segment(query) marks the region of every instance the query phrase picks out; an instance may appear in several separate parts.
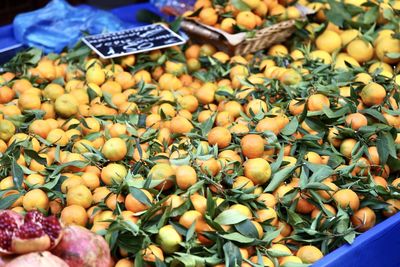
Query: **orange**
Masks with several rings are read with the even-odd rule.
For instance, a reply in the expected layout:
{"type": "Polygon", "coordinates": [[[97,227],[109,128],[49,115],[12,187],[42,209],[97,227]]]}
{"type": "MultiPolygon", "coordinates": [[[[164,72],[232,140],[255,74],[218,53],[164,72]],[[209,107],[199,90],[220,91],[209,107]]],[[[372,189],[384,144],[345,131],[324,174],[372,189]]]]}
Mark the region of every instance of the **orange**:
{"type": "Polygon", "coordinates": [[[218,147],[219,148],[223,148],[227,147],[231,143],[232,137],[231,132],[230,134],[229,130],[224,127],[217,126],[217,127],[212,128],[208,134],[208,143],[211,145],[215,145],[215,143],[218,147]]]}
{"type": "Polygon", "coordinates": [[[348,54],[358,62],[361,63],[367,62],[367,61],[371,60],[374,54],[374,49],[370,43],[364,40],[360,39],[356,39],[354,40],[353,40],[348,44],[346,49],[348,54]]]}
{"type": "Polygon", "coordinates": [[[249,11],[241,11],[236,17],[236,22],[238,26],[244,28],[248,30],[253,30],[257,25],[257,21],[256,16],[253,12],[249,11]]]}
{"type": "Polygon", "coordinates": [[[83,123],[82,121],[82,131],[84,135],[86,135],[92,133],[96,133],[100,131],[101,127],[100,123],[99,122],[96,118],[86,118],[85,118],[83,123]]]}
{"type": "Polygon", "coordinates": [[[330,102],[328,97],[322,94],[316,94],[312,95],[308,98],[307,107],[309,111],[322,111],[324,106],[328,108],[330,107],[330,102]]]}
{"type": "Polygon", "coordinates": [[[52,144],[60,145],[61,146],[65,146],[68,144],[69,140],[68,136],[66,134],[63,130],[59,129],[52,129],[48,134],[46,140],[52,144]]]}
{"type": "Polygon", "coordinates": [[[331,30],[325,30],[322,34],[317,37],[315,43],[318,49],[326,52],[331,53],[341,48],[342,41],[339,35],[335,32],[331,30]]]}
{"type": "Polygon", "coordinates": [[[246,157],[250,159],[254,158],[258,158],[262,156],[264,151],[264,141],[265,141],[260,135],[252,134],[246,134],[242,139],[240,143],[243,155],[246,157]]]}
{"type": "Polygon", "coordinates": [[[383,212],[384,216],[388,217],[392,216],[397,213],[400,209],[400,200],[398,199],[390,199],[385,202],[388,204],[388,205],[384,211],[383,212]]]}
{"type": "Polygon", "coordinates": [[[95,65],[91,67],[86,71],[86,81],[88,84],[91,83],[98,85],[102,85],[105,81],[106,80],[106,76],[105,71],[98,66],[95,65]]]}
{"type": "Polygon", "coordinates": [[[322,183],[326,186],[330,188],[332,190],[318,190],[317,192],[323,199],[328,200],[330,199],[335,192],[339,189],[337,185],[331,182],[327,181],[323,181],[322,183]]]}
{"type": "Polygon", "coordinates": [[[103,167],[102,171],[101,172],[101,180],[107,185],[111,185],[113,182],[120,183],[122,182],[127,174],[127,170],[125,166],[121,164],[113,163],[109,163],[107,166],[103,167]]]}
{"type": "Polygon", "coordinates": [[[99,177],[95,173],[89,172],[84,172],[81,177],[84,185],[88,187],[91,190],[93,190],[99,187],[100,185],[100,181],[99,177]]]}
{"type": "Polygon", "coordinates": [[[26,211],[37,210],[37,209],[48,210],[49,206],[49,199],[46,193],[40,189],[32,189],[25,194],[23,198],[22,203],[23,206],[26,211]]]}
{"type": "Polygon", "coordinates": [[[239,189],[243,190],[248,189],[254,187],[254,183],[248,178],[244,176],[237,176],[232,185],[232,188],[235,189],[239,189]]]}
{"type": "MultiPolygon", "coordinates": [[[[29,129],[28,130],[30,133],[38,135],[43,138],[46,139],[48,134],[51,130],[50,126],[46,120],[35,120],[29,125],[29,129]]],[[[1,126],[1,122],[0,120],[0,124],[1,126]]]]}
{"type": "Polygon", "coordinates": [[[352,128],[354,130],[359,130],[361,127],[366,126],[367,126],[368,122],[367,118],[362,114],[360,113],[354,113],[347,115],[345,119],[346,124],[352,128]]]}
{"type": "Polygon", "coordinates": [[[116,138],[111,138],[105,142],[103,146],[101,151],[105,157],[106,158],[111,161],[118,161],[124,159],[127,153],[127,146],[124,140],[120,139],[122,138],[114,137],[116,138]]]}
{"type": "MultiPolygon", "coordinates": [[[[140,212],[147,210],[150,206],[148,204],[144,203],[141,202],[141,201],[131,194],[128,194],[125,199],[125,205],[126,209],[130,211],[135,213],[140,212]]],[[[140,189],[145,196],[146,196],[148,201],[151,203],[153,202],[153,196],[148,191],[144,189],[140,189]]]]}
{"type": "Polygon", "coordinates": [[[1,86],[0,89],[0,104],[4,104],[9,102],[14,99],[15,95],[15,91],[10,88],[11,87],[5,86],[1,86]]]}
{"type": "Polygon", "coordinates": [[[200,104],[209,104],[213,102],[215,97],[215,93],[217,89],[217,87],[215,84],[211,83],[207,82],[209,83],[206,83],[195,91],[195,94],[194,94],[200,104]]]}
{"type": "Polygon", "coordinates": [[[93,197],[91,192],[85,185],[81,184],[70,188],[67,192],[66,198],[67,206],[74,205],[74,204],[79,205],[86,209],[90,207],[91,206],[93,201],[93,197]]]}
{"type": "Polygon", "coordinates": [[[106,200],[105,201],[106,206],[111,210],[113,210],[113,211],[117,208],[117,204],[124,203],[124,199],[123,195],[117,195],[113,193],[109,194],[111,195],[108,195],[106,200]]]}
{"type": "Polygon", "coordinates": [[[163,252],[158,246],[154,245],[149,245],[143,252],[143,260],[149,262],[156,262],[156,258],[157,259],[162,262],[164,261],[164,257],[163,252]]]}
{"type": "Polygon", "coordinates": [[[55,110],[57,114],[65,118],[68,118],[78,113],[79,102],[78,102],[75,97],[70,94],[63,94],[56,99],[55,104],[55,110]]]}
{"type": "Polygon", "coordinates": [[[41,105],[41,101],[40,97],[35,94],[30,93],[28,92],[29,93],[24,93],[18,97],[18,105],[21,110],[29,110],[40,109],[41,105]]]}
{"type": "Polygon", "coordinates": [[[176,181],[177,186],[181,189],[184,190],[188,189],[188,188],[196,183],[198,178],[197,179],[197,174],[194,168],[188,165],[181,165],[183,166],[178,166],[175,171],[176,181]]]}
{"type": "MultiPolygon", "coordinates": [[[[70,176],[62,182],[61,187],[61,192],[65,193],[71,188],[75,186],[83,184],[83,181],[81,177],[79,176],[74,175],[70,176]]],[[[64,174],[62,175],[66,176],[68,175],[64,174]]]]}
{"type": "Polygon", "coordinates": [[[127,258],[124,258],[120,259],[116,262],[115,267],[134,267],[134,261],[131,260],[127,258]]]}
{"type": "Polygon", "coordinates": [[[93,203],[98,204],[100,202],[104,201],[104,199],[112,192],[105,186],[101,186],[103,187],[99,187],[94,190],[93,191],[93,203]]]}
{"type": "Polygon", "coordinates": [[[48,99],[54,101],[60,96],[64,94],[65,92],[64,88],[60,85],[55,83],[49,83],[43,90],[43,96],[48,99]]]}
{"type": "Polygon", "coordinates": [[[304,246],[300,247],[296,254],[296,256],[300,258],[301,259],[303,263],[313,263],[317,261],[323,257],[323,255],[321,251],[317,247],[310,245],[306,245],[308,246],[304,246]]]}
{"type": "Polygon", "coordinates": [[[278,223],[278,216],[276,212],[273,208],[267,207],[267,208],[259,210],[256,213],[256,219],[258,222],[262,222],[269,221],[271,225],[276,226],[278,223]]]}
{"type": "Polygon", "coordinates": [[[385,88],[381,85],[377,83],[373,82],[371,82],[364,86],[360,94],[360,96],[364,104],[368,106],[378,105],[382,104],[386,96],[386,92],[385,88]]]}
{"type": "Polygon", "coordinates": [[[280,266],[285,266],[285,264],[292,263],[301,263],[299,264],[303,263],[301,259],[299,257],[295,256],[285,256],[281,258],[280,262],[280,266]]]}
{"type": "Polygon", "coordinates": [[[171,125],[170,129],[172,133],[179,134],[183,134],[188,133],[194,128],[190,121],[187,119],[181,116],[176,116],[171,119],[171,125]]]}
{"type": "Polygon", "coordinates": [[[370,146],[372,147],[368,147],[368,156],[367,154],[370,163],[372,164],[370,165],[379,165],[380,163],[380,158],[377,147],[375,146],[370,146]]]}
{"type": "Polygon", "coordinates": [[[360,203],[360,201],[356,193],[350,189],[341,189],[337,191],[336,191],[334,195],[333,196],[334,201],[338,204],[337,205],[344,209],[348,207],[349,206],[353,211],[357,211],[359,207],[360,203]]]}
{"type": "Polygon", "coordinates": [[[12,88],[16,93],[21,94],[25,91],[33,87],[31,83],[31,82],[26,79],[18,79],[16,80],[15,80],[13,85],[12,88]]]}
{"type": "Polygon", "coordinates": [[[367,207],[363,207],[356,211],[351,218],[352,223],[357,230],[363,232],[375,226],[376,221],[376,217],[375,213],[371,208],[367,207]]]}
{"type": "Polygon", "coordinates": [[[171,165],[166,163],[156,163],[150,170],[148,174],[148,178],[152,180],[154,182],[159,182],[155,188],[159,190],[162,189],[166,190],[172,187],[174,183],[174,178],[175,172],[171,165]]]}
{"type": "Polygon", "coordinates": [[[221,26],[220,24],[221,30],[222,30],[226,32],[231,34],[234,33],[234,27],[232,27],[236,24],[236,20],[232,18],[224,18],[221,22],[221,26]]]}
{"type": "Polygon", "coordinates": [[[14,125],[11,121],[3,119],[4,120],[0,120],[0,139],[6,142],[10,140],[10,139],[15,133],[16,129],[14,125]]]}
{"type": "Polygon", "coordinates": [[[355,139],[349,138],[344,140],[343,141],[340,146],[340,153],[341,153],[347,158],[351,158],[351,155],[354,148],[357,142],[355,139]]]}
{"type": "Polygon", "coordinates": [[[116,83],[120,84],[120,85],[123,90],[125,90],[134,86],[136,82],[133,76],[128,72],[122,71],[124,72],[119,72],[114,75],[116,83]]]}
{"type": "Polygon", "coordinates": [[[253,99],[255,100],[251,100],[246,106],[245,109],[246,113],[249,117],[253,117],[253,116],[258,114],[267,112],[268,110],[268,108],[266,102],[262,100],[258,99],[253,99]]]}
{"type": "Polygon", "coordinates": [[[251,262],[257,264],[258,262],[262,262],[262,266],[269,267],[275,267],[274,263],[266,256],[261,256],[261,259],[258,258],[258,256],[252,256],[250,259],[251,262]]]}
{"type": "Polygon", "coordinates": [[[190,200],[195,210],[199,212],[204,215],[206,211],[207,207],[207,200],[205,197],[198,194],[195,194],[190,196],[190,200]]]}
{"type": "Polygon", "coordinates": [[[185,212],[184,212],[180,218],[179,219],[179,223],[184,227],[187,229],[189,229],[194,222],[195,224],[195,230],[197,231],[199,231],[203,228],[206,223],[204,219],[203,220],[203,216],[199,211],[193,210],[189,210],[185,212]]]}
{"type": "Polygon", "coordinates": [[[88,215],[86,211],[82,206],[78,205],[71,205],[62,209],[60,218],[63,224],[68,226],[69,225],[79,225],[85,227],[88,221],[88,215]]]}
{"type": "Polygon", "coordinates": [[[255,158],[247,160],[244,164],[244,175],[251,180],[252,180],[255,185],[260,185],[264,184],[270,179],[271,175],[271,168],[269,164],[265,159],[261,158],[255,158]]]}
{"type": "Polygon", "coordinates": [[[380,61],[391,64],[395,64],[399,62],[400,61],[399,57],[395,58],[391,58],[386,55],[389,53],[400,53],[400,40],[394,38],[390,36],[391,37],[384,37],[376,43],[375,50],[376,55],[380,61]]]}
{"type": "Polygon", "coordinates": [[[128,127],[124,124],[120,123],[116,123],[110,126],[109,131],[111,137],[120,137],[122,135],[126,134],[127,128],[128,127]]]}
{"type": "Polygon", "coordinates": [[[211,7],[207,7],[205,8],[204,8],[200,11],[199,16],[200,21],[205,24],[210,26],[214,26],[217,22],[218,18],[218,15],[215,9],[211,7]]]}
{"type": "Polygon", "coordinates": [[[287,48],[284,45],[278,44],[271,46],[268,51],[268,55],[275,56],[283,56],[288,54],[289,52],[287,48]]]}
{"type": "Polygon", "coordinates": [[[73,147],[72,148],[72,152],[75,153],[81,153],[79,154],[85,153],[90,151],[90,147],[91,149],[93,146],[91,141],[84,139],[83,139],[74,143],[73,147]]]}
{"type": "Polygon", "coordinates": [[[305,107],[305,103],[304,101],[300,101],[295,99],[292,99],[289,103],[288,109],[292,115],[299,115],[303,112],[305,107]]]}
{"type": "Polygon", "coordinates": [[[193,112],[197,110],[199,104],[197,99],[195,96],[191,95],[187,95],[180,98],[178,98],[178,102],[182,108],[189,111],[189,112],[193,112]]]}

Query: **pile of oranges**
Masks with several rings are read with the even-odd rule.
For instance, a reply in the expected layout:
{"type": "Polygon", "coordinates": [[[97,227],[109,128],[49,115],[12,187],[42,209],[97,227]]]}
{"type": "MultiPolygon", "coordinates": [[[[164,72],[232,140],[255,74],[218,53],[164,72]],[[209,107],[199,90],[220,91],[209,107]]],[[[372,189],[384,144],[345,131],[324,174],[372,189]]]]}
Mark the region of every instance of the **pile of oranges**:
{"type": "Polygon", "coordinates": [[[301,16],[301,12],[297,7],[286,1],[268,0],[264,1],[260,0],[217,1],[204,0],[199,0],[195,3],[193,11],[189,11],[183,14],[183,16],[197,19],[203,24],[217,28],[231,34],[239,32],[245,32],[263,28],[274,22],[292,19],[299,19],[301,16]]]}
{"type": "MultiPolygon", "coordinates": [[[[33,57],[39,50],[32,49],[5,65],[6,71],[0,75],[0,187],[1,207],[23,213],[34,209],[59,216],[64,224],[84,226],[105,237],[109,244],[117,266],[151,265],[160,266],[284,266],[293,263],[314,263],[330,251],[347,242],[351,242],[357,234],[366,231],[385,218],[393,215],[400,210],[400,182],[399,173],[400,133],[399,92],[400,50],[399,29],[390,26],[399,22],[399,17],[387,15],[396,12],[399,1],[386,3],[387,10],[381,18],[382,9],[376,8],[376,28],[351,29],[351,23],[363,19],[362,14],[339,27],[325,19],[330,9],[325,5],[308,4],[317,11],[306,28],[308,39],[294,38],[291,43],[274,45],[262,53],[234,56],[216,50],[213,46],[192,44],[109,60],[99,59],[82,45],[74,52],[82,57],[71,57],[71,52],[33,57]]],[[[270,9],[267,1],[244,1],[256,16],[264,17],[270,9]]],[[[209,2],[198,1],[205,12],[209,2]]],[[[374,9],[372,5],[360,6],[364,11],[374,9]]]]}

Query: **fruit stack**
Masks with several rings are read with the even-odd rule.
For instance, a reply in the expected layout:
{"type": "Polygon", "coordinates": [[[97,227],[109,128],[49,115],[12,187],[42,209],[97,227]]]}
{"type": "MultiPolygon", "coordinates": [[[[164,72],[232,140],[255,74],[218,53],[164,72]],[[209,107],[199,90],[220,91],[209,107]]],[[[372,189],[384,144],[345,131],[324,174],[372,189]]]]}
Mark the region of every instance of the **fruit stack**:
{"type": "MultiPolygon", "coordinates": [[[[59,239],[52,230],[57,217],[65,227],[60,243],[50,251],[72,266],[101,266],[103,262],[111,265],[111,258],[99,239],[108,243],[115,266],[290,266],[313,263],[343,244],[352,243],[355,238],[400,210],[400,93],[400,60],[399,1],[379,2],[349,1],[319,3],[300,0],[302,5],[315,10],[308,23],[284,44],[276,44],[265,50],[240,56],[231,56],[209,44],[194,43],[108,60],[98,58],[83,44],[59,54],[43,55],[38,49],[32,48],[19,54],[3,66],[4,72],[0,74],[0,208],[13,211],[19,219],[0,219],[0,243],[3,251],[11,251],[26,240],[46,240],[46,249],[59,239]],[[86,239],[66,238],[69,227],[99,234],[86,239]],[[79,255],[69,262],[64,256],[69,243],[71,251],[86,248],[99,253],[79,255]],[[53,226],[45,228],[25,218],[33,212],[46,215],[43,220],[53,226]],[[78,260],[86,256],[91,256],[87,265],[78,260]],[[105,260],[99,255],[108,255],[105,260]]],[[[59,261],[45,252],[36,260],[59,261]]],[[[262,1],[269,11],[282,4],[262,1]]]]}

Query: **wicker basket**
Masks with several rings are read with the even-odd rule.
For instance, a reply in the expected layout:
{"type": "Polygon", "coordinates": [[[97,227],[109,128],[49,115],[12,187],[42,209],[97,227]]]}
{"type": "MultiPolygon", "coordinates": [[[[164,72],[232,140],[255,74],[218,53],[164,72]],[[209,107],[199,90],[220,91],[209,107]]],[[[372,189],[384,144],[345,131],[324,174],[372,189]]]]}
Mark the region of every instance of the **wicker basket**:
{"type": "Polygon", "coordinates": [[[259,30],[256,32],[254,37],[250,38],[246,38],[245,33],[229,34],[220,30],[200,23],[194,20],[184,19],[181,24],[181,28],[187,33],[192,40],[198,43],[210,43],[220,50],[232,55],[241,55],[258,51],[259,50],[267,48],[274,44],[280,43],[288,39],[295,30],[295,20],[287,20],[259,30]]]}

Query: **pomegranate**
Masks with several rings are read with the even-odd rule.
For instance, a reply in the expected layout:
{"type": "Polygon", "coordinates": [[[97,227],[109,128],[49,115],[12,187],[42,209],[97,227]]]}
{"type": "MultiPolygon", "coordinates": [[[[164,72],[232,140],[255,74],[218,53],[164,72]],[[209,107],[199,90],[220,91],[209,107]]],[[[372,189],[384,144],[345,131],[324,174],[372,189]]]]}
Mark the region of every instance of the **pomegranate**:
{"type": "Polygon", "coordinates": [[[31,211],[26,214],[25,217],[13,211],[6,210],[0,212],[0,254],[22,254],[31,252],[44,251],[54,247],[60,241],[62,234],[62,228],[60,223],[55,216],[46,217],[38,211],[31,211]]]}
{"type": "Polygon", "coordinates": [[[68,264],[58,257],[54,255],[49,252],[32,252],[34,253],[30,253],[23,255],[17,257],[6,264],[5,267],[24,267],[28,266],[43,267],[68,267],[68,264]]]}
{"type": "Polygon", "coordinates": [[[102,267],[109,267],[113,265],[108,244],[102,236],[96,234],[81,226],[69,226],[64,228],[63,237],[61,241],[51,252],[62,259],[71,267],[87,267],[91,266],[102,267]]]}

